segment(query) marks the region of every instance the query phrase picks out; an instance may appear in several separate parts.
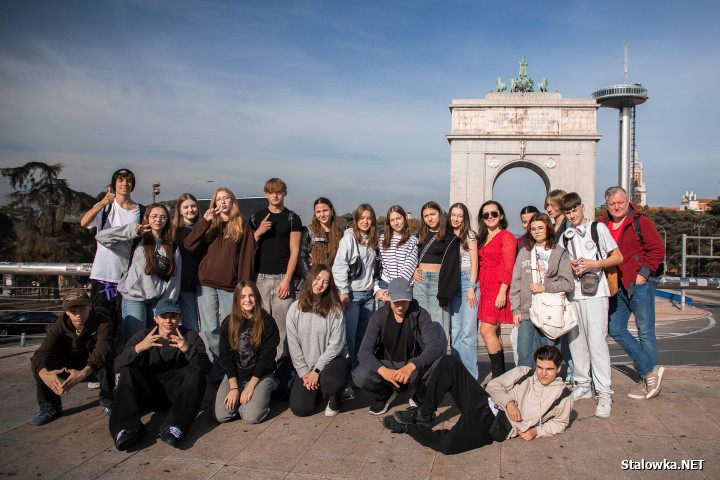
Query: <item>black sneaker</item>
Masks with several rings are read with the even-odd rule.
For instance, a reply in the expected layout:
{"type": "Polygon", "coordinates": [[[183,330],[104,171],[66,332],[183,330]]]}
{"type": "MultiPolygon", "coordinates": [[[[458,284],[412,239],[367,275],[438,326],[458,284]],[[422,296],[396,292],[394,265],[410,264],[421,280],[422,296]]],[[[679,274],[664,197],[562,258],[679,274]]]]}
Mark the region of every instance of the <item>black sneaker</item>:
{"type": "Polygon", "coordinates": [[[115,438],[115,444],[116,448],[120,451],[124,451],[128,449],[139,442],[145,437],[146,431],[145,429],[139,430],[134,430],[124,429],[119,432],[115,438]]]}
{"type": "Polygon", "coordinates": [[[382,419],[383,426],[387,429],[394,433],[407,433],[409,425],[398,422],[393,415],[388,415],[382,419]]]}
{"type": "Polygon", "coordinates": [[[386,413],[390,405],[397,395],[397,392],[393,390],[391,394],[387,400],[383,401],[382,400],[378,401],[373,401],[369,409],[369,413],[373,415],[378,416],[386,413]]]}
{"type": "Polygon", "coordinates": [[[62,416],[62,408],[51,408],[46,410],[42,410],[39,412],[32,418],[31,423],[32,425],[39,426],[44,425],[61,416],[62,416]]]}
{"type": "Polygon", "coordinates": [[[161,440],[169,445],[176,447],[182,437],[183,433],[178,427],[174,426],[167,427],[158,435],[161,440]]]}
{"type": "Polygon", "coordinates": [[[427,416],[423,414],[419,408],[410,408],[404,411],[398,411],[393,414],[394,417],[397,422],[408,425],[416,423],[428,426],[431,424],[434,419],[434,414],[429,415],[427,416]]]}

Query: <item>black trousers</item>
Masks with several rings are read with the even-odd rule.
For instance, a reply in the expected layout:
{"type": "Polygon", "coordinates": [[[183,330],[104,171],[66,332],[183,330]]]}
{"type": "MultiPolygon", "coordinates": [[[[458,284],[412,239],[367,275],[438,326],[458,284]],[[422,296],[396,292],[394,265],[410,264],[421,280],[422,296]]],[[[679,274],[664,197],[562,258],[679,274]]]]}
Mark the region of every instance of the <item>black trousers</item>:
{"type": "Polygon", "coordinates": [[[109,421],[110,432],[114,440],[122,429],[137,430],[145,429],[140,418],[145,412],[169,409],[160,431],[166,427],[175,426],[181,429],[183,433],[187,432],[198,414],[205,391],[206,383],[205,373],[189,365],[182,368],[159,373],[152,373],[148,369],[132,367],[122,372],[115,396],[116,400],[109,421]]]}
{"type": "MultiPolygon", "coordinates": [[[[364,390],[372,397],[374,401],[386,401],[390,396],[393,390],[400,392],[404,392],[410,388],[415,388],[415,395],[421,400],[425,393],[425,385],[437,363],[437,361],[427,369],[416,369],[411,375],[407,384],[400,384],[400,388],[395,387],[384,379],[376,372],[371,370],[366,366],[362,364],[358,365],[352,372],[352,377],[355,385],[364,390]]],[[[395,369],[399,369],[405,366],[407,362],[399,362],[387,360],[380,360],[384,367],[395,369]]]]}
{"type": "Polygon", "coordinates": [[[433,413],[448,391],[461,413],[459,420],[450,430],[433,430],[427,426],[416,424],[410,425],[407,433],[419,443],[423,445],[445,454],[456,454],[493,443],[488,432],[495,417],[488,405],[488,395],[484,388],[472,376],[458,359],[451,356],[443,356],[430,378],[425,395],[420,407],[423,414],[429,415],[433,413]]]}
{"type": "Polygon", "coordinates": [[[91,306],[94,308],[104,309],[111,320],[112,326],[112,336],[116,351],[121,352],[124,348],[120,331],[120,326],[122,321],[121,300],[121,296],[117,291],[117,284],[111,284],[95,280],[91,280],[91,287],[90,294],[91,306]]]}
{"type": "Polygon", "coordinates": [[[306,416],[311,415],[319,404],[325,399],[333,395],[338,403],[341,401],[341,395],[347,384],[347,378],[350,372],[351,366],[351,358],[346,358],[336,357],[327,364],[320,374],[319,382],[321,387],[317,390],[308,390],[304,386],[301,378],[297,377],[295,379],[290,394],[289,405],[292,412],[297,416],[306,416]]]}
{"type": "MultiPolygon", "coordinates": [[[[115,379],[112,359],[110,359],[102,369],[86,378],[84,381],[92,381],[95,377],[100,384],[99,402],[101,406],[109,407],[113,405],[113,391],[115,384],[115,379]]],[[[40,410],[48,411],[49,409],[62,410],[62,400],[60,396],[55,393],[42,381],[38,375],[33,374],[36,384],[36,395],[40,410]]],[[[48,370],[55,370],[65,367],[80,370],[82,370],[86,365],[78,366],[66,365],[53,368],[48,368],[48,370]]],[[[62,373],[57,376],[64,380],[69,376],[67,373],[62,373]]],[[[78,388],[77,384],[74,388],[78,388]]]]}

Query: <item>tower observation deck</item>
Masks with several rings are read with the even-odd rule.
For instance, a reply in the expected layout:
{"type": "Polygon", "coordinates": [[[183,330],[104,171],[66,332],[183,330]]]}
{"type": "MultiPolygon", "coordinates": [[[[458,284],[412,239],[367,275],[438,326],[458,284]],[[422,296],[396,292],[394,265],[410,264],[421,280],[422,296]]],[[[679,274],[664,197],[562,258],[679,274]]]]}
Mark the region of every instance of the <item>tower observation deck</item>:
{"type": "Polygon", "coordinates": [[[639,83],[629,83],[627,77],[627,43],[625,47],[624,83],[613,85],[596,91],[591,95],[602,107],[619,109],[620,136],[619,141],[618,182],[628,193],[628,197],[632,198],[634,184],[631,169],[633,164],[630,160],[634,157],[635,143],[635,107],[647,101],[648,97],[647,90],[639,83]]]}

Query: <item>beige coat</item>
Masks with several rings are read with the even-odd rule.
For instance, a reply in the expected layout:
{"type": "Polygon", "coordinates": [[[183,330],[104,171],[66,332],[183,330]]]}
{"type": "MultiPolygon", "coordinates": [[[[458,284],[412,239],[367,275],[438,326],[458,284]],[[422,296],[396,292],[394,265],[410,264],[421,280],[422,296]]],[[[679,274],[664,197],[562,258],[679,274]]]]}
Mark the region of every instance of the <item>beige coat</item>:
{"type": "Polygon", "coordinates": [[[509,371],[501,376],[490,381],[486,388],[486,392],[490,395],[497,407],[505,410],[509,402],[515,401],[523,417],[521,422],[510,421],[513,427],[507,438],[512,438],[518,435],[518,431],[525,431],[533,427],[537,427],[537,437],[545,437],[562,433],[568,425],[573,407],[573,399],[572,395],[567,396],[557,405],[545,414],[548,409],[563,393],[565,386],[559,376],[547,386],[543,386],[535,374],[518,384],[515,383],[531,369],[527,367],[521,366],[509,371]]]}

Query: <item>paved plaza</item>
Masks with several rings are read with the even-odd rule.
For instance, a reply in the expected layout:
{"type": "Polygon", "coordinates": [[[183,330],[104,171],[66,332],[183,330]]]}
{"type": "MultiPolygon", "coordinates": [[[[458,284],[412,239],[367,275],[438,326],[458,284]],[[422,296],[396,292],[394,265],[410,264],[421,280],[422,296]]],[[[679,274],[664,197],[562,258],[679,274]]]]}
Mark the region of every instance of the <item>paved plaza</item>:
{"type": "MultiPolygon", "coordinates": [[[[720,479],[720,369],[697,367],[667,368],[662,395],[650,401],[629,399],[626,395],[636,381],[632,369],[617,364],[613,370],[614,405],[611,418],[604,420],[593,416],[595,405],[592,400],[577,401],[570,426],[564,434],[528,443],[519,438],[450,457],[419,446],[406,435],[393,434],[383,428],[378,418],[367,414],[368,400],[362,394],[344,404],[342,413],[333,418],[325,418],[321,411],[308,418],[294,417],[284,402],[273,402],[270,418],[258,425],[247,425],[239,421],[217,426],[203,411],[177,450],[155,438],[163,413],[148,415],[150,433],[142,444],[128,452],[117,452],[107,429],[107,420],[97,403],[97,392],[79,384],[64,400],[64,417],[40,428],[28,424],[37,409],[29,360],[35,347],[15,347],[0,349],[0,478],[126,479],[153,478],[192,479],[320,479],[324,478],[461,479],[499,478],[512,479],[663,478],[720,479]],[[689,471],[649,470],[622,470],[623,461],[675,461],[705,460],[702,470],[689,471]]],[[[448,396],[439,412],[435,428],[449,428],[458,418],[448,396]]],[[[659,323],[679,311],[658,305],[659,323]]],[[[486,354],[479,353],[481,376],[490,372],[486,354]]],[[[393,409],[407,409],[407,394],[397,398],[393,409]]],[[[704,314],[697,309],[682,313],[688,319],[704,314]]],[[[209,389],[205,401],[206,407],[215,392],[209,389]]]]}

